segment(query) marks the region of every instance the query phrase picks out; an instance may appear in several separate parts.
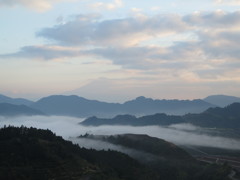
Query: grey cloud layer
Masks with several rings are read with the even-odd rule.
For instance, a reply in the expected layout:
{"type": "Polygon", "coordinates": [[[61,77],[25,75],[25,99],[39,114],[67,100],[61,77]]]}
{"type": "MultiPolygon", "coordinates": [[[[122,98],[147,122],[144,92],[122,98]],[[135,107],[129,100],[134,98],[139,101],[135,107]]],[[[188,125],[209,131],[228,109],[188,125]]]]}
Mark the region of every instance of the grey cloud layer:
{"type": "Polygon", "coordinates": [[[14,57],[35,58],[49,60],[59,58],[78,57],[83,55],[112,61],[113,64],[120,65],[124,68],[137,69],[171,69],[176,68],[180,69],[191,68],[192,71],[205,72],[212,70],[217,74],[222,73],[222,68],[227,64],[229,68],[239,66],[240,36],[239,30],[240,20],[240,11],[230,13],[219,11],[210,13],[194,13],[186,16],[174,15],[159,15],[148,17],[143,15],[129,18],[106,20],[101,20],[100,16],[95,14],[89,15],[78,15],[74,20],[48,28],[42,29],[37,35],[54,41],[58,46],[52,47],[48,45],[44,46],[31,46],[22,48],[19,52],[13,54],[1,55],[0,57],[14,57]],[[178,41],[176,36],[187,37],[178,41]],[[163,44],[167,38],[168,45],[163,44]]]}
{"type": "Polygon", "coordinates": [[[225,12],[220,10],[210,13],[203,13],[197,12],[183,17],[183,21],[184,21],[189,24],[196,27],[210,28],[213,29],[218,28],[222,28],[226,29],[233,27],[238,27],[240,24],[240,11],[232,12],[225,12]]]}
{"type": "Polygon", "coordinates": [[[97,17],[91,15],[87,16],[81,15],[77,16],[75,20],[59,25],[50,28],[46,28],[36,34],[45,38],[55,40],[63,44],[72,45],[81,45],[88,46],[86,45],[109,46],[124,46],[134,42],[137,44],[146,39],[156,38],[170,34],[180,34],[183,32],[189,32],[193,31],[198,37],[198,32],[204,32],[207,30],[213,30],[224,29],[228,31],[232,28],[240,26],[240,12],[234,12],[228,13],[220,11],[210,13],[196,13],[184,16],[174,15],[158,15],[151,17],[144,16],[121,19],[104,20],[102,21],[97,17]]]}
{"type": "Polygon", "coordinates": [[[132,45],[148,37],[151,37],[163,35],[166,33],[178,33],[187,29],[186,24],[182,21],[180,17],[176,15],[169,15],[164,16],[160,15],[151,17],[134,17],[130,18],[120,19],[107,20],[101,21],[95,18],[90,19],[88,16],[81,15],[77,16],[75,20],[65,23],[66,24],[57,25],[51,28],[46,28],[41,31],[37,33],[37,35],[45,38],[55,40],[63,44],[72,45],[81,45],[85,46],[89,45],[106,46],[124,46],[130,44],[132,45]]]}
{"type": "Polygon", "coordinates": [[[56,46],[24,46],[26,47],[22,47],[20,51],[15,53],[10,54],[0,55],[0,58],[8,58],[6,57],[15,58],[31,58],[43,60],[48,60],[69,57],[74,57],[84,55],[82,54],[84,53],[79,50],[71,50],[69,49],[56,46]]]}

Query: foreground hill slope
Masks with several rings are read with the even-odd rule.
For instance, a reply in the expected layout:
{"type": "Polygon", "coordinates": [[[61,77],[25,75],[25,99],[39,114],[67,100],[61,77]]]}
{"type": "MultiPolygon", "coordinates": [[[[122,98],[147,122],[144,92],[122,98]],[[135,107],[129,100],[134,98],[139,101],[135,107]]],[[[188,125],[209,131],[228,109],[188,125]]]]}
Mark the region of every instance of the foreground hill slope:
{"type": "Polygon", "coordinates": [[[149,167],[158,174],[159,179],[170,180],[182,179],[183,180],[188,180],[213,179],[219,180],[222,179],[226,179],[230,169],[226,166],[207,165],[199,162],[187,153],[186,151],[171,143],[158,138],[152,137],[142,134],[126,134],[106,136],[107,135],[92,135],[86,134],[79,137],[80,139],[83,138],[86,143],[86,139],[94,140],[96,144],[101,144],[101,142],[106,142],[111,143],[106,146],[112,147],[110,144],[116,145],[120,151],[125,148],[126,148],[125,152],[131,156],[149,167]]]}
{"type": "Polygon", "coordinates": [[[17,105],[6,103],[0,103],[0,116],[19,116],[26,115],[24,116],[40,115],[46,115],[40,111],[29,107],[25,105],[17,105]]]}
{"type": "Polygon", "coordinates": [[[135,160],[124,154],[114,151],[104,151],[88,150],[72,144],[71,142],[63,140],[61,137],[54,135],[50,130],[41,130],[33,128],[27,128],[23,127],[19,128],[13,127],[6,127],[0,130],[0,179],[22,180],[33,179],[45,180],[46,179],[58,179],[69,180],[73,179],[116,180],[132,180],[137,179],[148,180],[153,180],[158,178],[153,173],[135,160]]]}
{"type": "MultiPolygon", "coordinates": [[[[209,166],[198,164],[190,158],[184,152],[184,160],[179,163],[173,163],[174,157],[170,164],[167,157],[165,160],[153,165],[144,165],[124,154],[119,152],[109,150],[107,151],[98,151],[91,149],[80,148],[78,145],[74,145],[69,141],[67,141],[47,130],[42,130],[33,128],[19,127],[5,127],[0,130],[0,179],[23,180],[47,180],[51,179],[68,180],[146,180],[160,180],[158,179],[171,180],[179,179],[186,180],[198,180],[202,179],[215,180],[227,180],[227,176],[229,173],[229,167],[212,165],[209,166]]],[[[158,140],[142,135],[126,135],[124,142],[127,143],[132,141],[137,142],[142,139],[151,140],[151,146],[158,140]]],[[[135,147],[148,151],[147,140],[135,147]]],[[[162,155],[162,150],[157,148],[157,151],[151,152],[157,156],[160,152],[162,155]]],[[[162,147],[162,142],[157,145],[162,147]]],[[[120,141],[114,143],[120,143],[120,141]]]]}
{"type": "Polygon", "coordinates": [[[185,160],[189,162],[195,162],[194,158],[191,156],[185,151],[174,144],[158,138],[149,136],[144,134],[125,134],[106,136],[97,136],[91,135],[85,134],[87,135],[81,136],[81,137],[99,140],[105,141],[114,144],[123,146],[129,148],[133,149],[154,155],[157,157],[161,157],[170,160],[170,159],[175,160],[185,160]]]}

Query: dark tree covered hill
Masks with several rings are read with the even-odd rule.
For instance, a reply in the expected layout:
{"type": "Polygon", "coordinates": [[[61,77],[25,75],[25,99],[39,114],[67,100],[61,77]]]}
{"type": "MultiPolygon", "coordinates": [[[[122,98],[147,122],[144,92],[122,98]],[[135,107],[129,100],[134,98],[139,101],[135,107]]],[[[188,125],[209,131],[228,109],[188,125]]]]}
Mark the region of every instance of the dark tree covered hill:
{"type": "Polygon", "coordinates": [[[138,162],[126,155],[115,151],[98,151],[81,148],[77,145],[73,145],[72,143],[57,136],[48,130],[41,130],[33,128],[19,127],[21,128],[11,127],[7,127],[0,130],[0,179],[22,180],[33,179],[31,180],[40,179],[38,180],[58,179],[69,180],[73,179],[114,180],[136,180],[140,179],[144,180],[147,179],[152,180],[157,179],[157,176],[138,162]]]}
{"type": "Polygon", "coordinates": [[[194,162],[194,158],[191,156],[185,151],[174,144],[158,138],[149,136],[144,134],[122,134],[120,135],[102,136],[87,135],[81,137],[86,137],[94,139],[99,140],[105,141],[114,144],[119,145],[140,151],[141,151],[160,157],[167,159],[182,160],[190,162],[194,162]]]}
{"type": "MultiPolygon", "coordinates": [[[[109,150],[107,151],[98,151],[91,149],[80,148],[78,145],[74,145],[69,141],[65,140],[48,130],[42,130],[33,128],[19,127],[5,127],[0,130],[0,179],[8,180],[47,180],[51,179],[62,180],[86,180],[162,180],[173,180],[177,179],[186,180],[200,180],[204,179],[213,180],[227,180],[227,176],[229,173],[229,168],[226,166],[206,165],[196,164],[195,161],[185,159],[182,163],[176,163],[172,160],[168,162],[168,157],[162,164],[161,160],[159,163],[152,165],[144,165],[124,154],[119,152],[109,150]]],[[[128,139],[134,138],[134,135],[127,135],[128,139]]],[[[138,148],[148,149],[147,147],[138,145],[138,148]]],[[[157,149],[155,156],[162,150],[157,149]]],[[[141,135],[140,139],[145,138],[147,137],[141,135]]],[[[145,140],[143,144],[147,143],[145,140]]]]}
{"type": "Polygon", "coordinates": [[[119,115],[111,119],[103,118],[92,117],[88,118],[81,123],[82,125],[89,126],[111,125],[125,125],[140,126],[159,125],[169,125],[179,123],[183,123],[184,121],[181,116],[168,115],[164,114],[157,114],[153,115],[143,116],[138,118],[134,116],[130,115],[119,115]]]}
{"type": "Polygon", "coordinates": [[[227,128],[240,129],[240,103],[234,103],[230,105],[223,108],[215,107],[217,108],[210,108],[202,113],[198,114],[188,114],[184,116],[183,117],[184,120],[189,123],[199,126],[203,127],[207,127],[216,128],[214,127],[221,128],[227,128]]]}
{"type": "Polygon", "coordinates": [[[119,145],[123,148],[127,148],[127,152],[132,158],[136,159],[144,164],[158,174],[159,178],[164,180],[177,179],[187,180],[214,179],[227,179],[226,175],[227,175],[229,171],[229,167],[225,166],[208,165],[200,163],[186,152],[186,151],[171,143],[158,138],[152,137],[142,134],[127,134],[106,136],[92,135],[86,134],[79,137],[79,138],[90,139],[94,139],[100,144],[102,141],[114,144],[119,146],[119,145]],[[207,169],[208,173],[204,171],[207,169]]]}
{"type": "Polygon", "coordinates": [[[139,117],[140,118],[130,115],[123,115],[117,116],[111,119],[92,117],[86,119],[80,124],[87,126],[113,125],[125,125],[138,126],[159,125],[163,126],[168,125],[182,123],[188,123],[199,126],[204,127],[215,128],[227,128],[240,129],[240,103],[234,103],[224,108],[218,108],[220,107],[211,108],[199,114],[187,114],[183,116],[178,116],[162,114],[157,114],[139,117]]]}

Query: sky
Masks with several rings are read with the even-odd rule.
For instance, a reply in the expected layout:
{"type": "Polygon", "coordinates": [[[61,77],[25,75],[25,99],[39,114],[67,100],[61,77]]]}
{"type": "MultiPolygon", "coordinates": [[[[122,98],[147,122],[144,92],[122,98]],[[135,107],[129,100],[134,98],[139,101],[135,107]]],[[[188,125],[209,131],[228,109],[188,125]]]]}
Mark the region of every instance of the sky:
{"type": "Polygon", "coordinates": [[[110,102],[123,102],[141,95],[157,99],[190,99],[203,98],[209,95],[222,94],[240,96],[240,0],[171,0],[167,1],[159,0],[101,0],[0,0],[0,93],[12,97],[22,97],[34,100],[53,94],[74,94],[91,99],[95,99],[110,102]]]}

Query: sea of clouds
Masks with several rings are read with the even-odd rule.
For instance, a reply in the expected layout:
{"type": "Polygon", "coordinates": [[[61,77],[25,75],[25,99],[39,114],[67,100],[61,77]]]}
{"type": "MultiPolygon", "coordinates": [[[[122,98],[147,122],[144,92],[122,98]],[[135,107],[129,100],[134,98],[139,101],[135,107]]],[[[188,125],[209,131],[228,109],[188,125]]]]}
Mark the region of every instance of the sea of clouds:
{"type": "MultiPolygon", "coordinates": [[[[0,127],[3,127],[5,125],[19,126],[34,127],[44,129],[48,129],[68,140],[72,140],[73,142],[77,143],[81,146],[89,148],[104,149],[104,147],[108,147],[107,145],[103,143],[99,146],[99,142],[91,141],[86,142],[86,141],[76,139],[77,136],[86,134],[103,135],[111,135],[131,133],[136,134],[146,134],[153,137],[157,137],[176,144],[179,145],[204,146],[209,147],[213,147],[227,149],[240,150],[240,140],[219,136],[214,136],[203,132],[202,128],[188,124],[180,124],[172,125],[167,127],[155,126],[145,126],[141,127],[127,126],[100,126],[96,127],[90,126],[83,126],[79,124],[85,119],[79,118],[59,116],[22,116],[18,117],[8,118],[4,117],[0,117],[0,127]]],[[[109,147],[111,149],[116,149],[113,147],[109,147]]]]}

